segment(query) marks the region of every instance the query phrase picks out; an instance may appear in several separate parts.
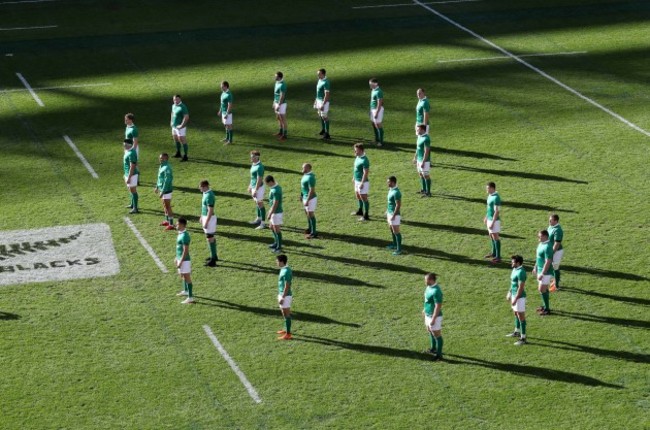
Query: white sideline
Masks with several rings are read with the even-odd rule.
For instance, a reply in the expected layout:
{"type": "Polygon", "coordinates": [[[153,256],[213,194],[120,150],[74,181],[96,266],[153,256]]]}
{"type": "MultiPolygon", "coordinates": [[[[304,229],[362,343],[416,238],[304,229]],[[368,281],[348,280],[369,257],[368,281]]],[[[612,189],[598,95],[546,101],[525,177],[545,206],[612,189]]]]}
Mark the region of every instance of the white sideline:
{"type": "Polygon", "coordinates": [[[21,73],[16,73],[16,75],[30,93],[39,106],[43,107],[45,106],[41,99],[38,96],[34,91],[27,81],[23,76],[21,73]]]}
{"type": "MultiPolygon", "coordinates": [[[[402,3],[400,4],[390,4],[378,5],[356,6],[351,9],[363,9],[378,8],[395,7],[412,6],[416,6],[416,4],[410,3],[402,3]]],[[[428,2],[424,4],[440,4],[457,3],[472,2],[483,1],[481,0],[446,0],[442,1],[428,2]]]]}
{"type": "MultiPolygon", "coordinates": [[[[469,58],[458,59],[444,60],[438,60],[437,63],[469,62],[472,61],[485,61],[505,59],[510,59],[510,57],[504,56],[493,56],[495,57],[469,58]]],[[[558,56],[575,55],[588,53],[588,51],[571,51],[569,52],[543,53],[531,54],[518,55],[519,58],[528,57],[535,57],[558,56]]]]}
{"type": "Polygon", "coordinates": [[[68,144],[75,153],[86,168],[90,173],[93,178],[98,179],[99,177],[98,175],[74,143],[69,136],[65,135],[64,134],[63,138],[68,144]]]}
{"type": "Polygon", "coordinates": [[[442,14],[436,10],[417,0],[413,0],[414,3],[429,11],[444,20],[461,30],[469,34],[509,57],[554,83],[564,89],[622,122],[630,127],[646,136],[650,137],[650,133],[639,126],[633,123],[590,98],[584,95],[555,78],[538,68],[523,60],[519,57],[473,31],[442,14]]]}
{"type": "Polygon", "coordinates": [[[208,325],[204,325],[203,328],[205,332],[212,342],[216,348],[232,369],[239,378],[243,385],[244,385],[250,396],[257,404],[261,403],[262,401],[259,395],[255,389],[225,349],[218,340],[208,325]]]}
{"type": "Polygon", "coordinates": [[[1,5],[14,4],[33,3],[49,2],[56,1],[58,0],[23,0],[21,1],[14,1],[0,2],[0,7],[1,5]]]}
{"type": "Polygon", "coordinates": [[[56,28],[59,26],[57,25],[48,25],[46,26],[39,26],[21,27],[1,28],[0,27],[0,31],[6,31],[23,30],[44,29],[52,28],[56,28]]]}
{"type": "MultiPolygon", "coordinates": [[[[104,83],[100,83],[78,84],[58,86],[42,87],[32,88],[34,91],[39,90],[39,91],[44,90],[56,90],[60,89],[77,88],[94,87],[109,86],[113,84],[108,82],[104,83]]],[[[18,89],[3,90],[3,92],[9,93],[10,92],[15,92],[30,91],[27,89],[22,89],[18,88],[18,89]]]]}
{"type": "Polygon", "coordinates": [[[160,269],[164,273],[168,273],[168,270],[159,258],[155,253],[153,249],[144,238],[133,223],[128,217],[124,217],[125,222],[133,232],[138,240],[139,240],[141,244],[150,255],[156,264],[160,269]]]}

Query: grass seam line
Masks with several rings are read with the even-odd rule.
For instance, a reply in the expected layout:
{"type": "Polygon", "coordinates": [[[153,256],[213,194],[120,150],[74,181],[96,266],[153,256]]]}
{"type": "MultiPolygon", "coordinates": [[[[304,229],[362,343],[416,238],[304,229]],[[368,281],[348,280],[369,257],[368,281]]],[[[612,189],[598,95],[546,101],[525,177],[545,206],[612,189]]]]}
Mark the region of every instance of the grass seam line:
{"type": "Polygon", "coordinates": [[[210,339],[218,351],[226,361],[238,377],[248,392],[251,398],[258,404],[262,402],[261,398],[255,389],[246,377],[244,373],[240,370],[236,363],[221,344],[208,325],[203,325],[203,328],[206,334],[210,339]]]}
{"type": "MultiPolygon", "coordinates": [[[[528,54],[518,55],[519,58],[530,57],[539,57],[562,56],[566,56],[584,54],[588,53],[588,51],[569,51],[567,52],[546,53],[542,53],[528,54]]],[[[503,56],[495,56],[491,57],[464,58],[459,59],[439,60],[436,62],[440,63],[468,62],[473,61],[485,61],[507,59],[511,57],[503,56]]]]}
{"type": "MultiPolygon", "coordinates": [[[[398,4],[389,4],[377,5],[355,6],[351,9],[360,9],[381,8],[398,7],[413,6],[417,6],[417,4],[411,3],[402,3],[398,4]]],[[[477,2],[483,0],[444,0],[442,1],[428,2],[424,4],[448,4],[454,3],[477,2]]]]}
{"type": "Polygon", "coordinates": [[[100,178],[96,172],[71,139],[68,135],[63,135],[63,138],[75,153],[82,163],[90,173],[94,179],[100,178]]]}
{"type": "Polygon", "coordinates": [[[23,76],[21,73],[16,72],[16,75],[30,93],[31,94],[33,98],[39,106],[44,107],[45,105],[32,88],[28,82],[23,76]]]}
{"type": "Polygon", "coordinates": [[[59,26],[57,25],[48,25],[44,26],[40,26],[20,27],[0,28],[0,31],[10,31],[25,30],[46,29],[52,28],[56,28],[59,26]]]}
{"type": "Polygon", "coordinates": [[[26,3],[24,4],[33,3],[49,2],[58,1],[56,0],[22,0],[20,1],[14,1],[0,2],[0,6],[4,5],[17,4],[21,4],[26,3]]]}
{"type": "Polygon", "coordinates": [[[414,3],[425,9],[452,25],[476,38],[533,71],[590,104],[594,106],[635,130],[650,138],[650,132],[635,124],[592,99],[584,95],[578,91],[562,82],[540,69],[527,62],[504,48],[487,39],[470,29],[464,26],[448,17],[422,2],[418,0],[413,0],[414,3]]]}
{"type": "MultiPolygon", "coordinates": [[[[40,87],[32,88],[34,91],[39,90],[39,91],[48,90],[54,90],[74,88],[100,87],[105,86],[109,86],[113,84],[109,82],[103,82],[101,83],[79,84],[66,85],[58,86],[40,87]]],[[[28,89],[14,88],[15,89],[4,90],[2,91],[7,93],[14,92],[18,92],[29,91],[28,89]]]]}
{"type": "Polygon", "coordinates": [[[162,262],[153,249],[139,231],[133,223],[128,217],[124,217],[124,220],[127,225],[132,231],[141,244],[149,254],[152,258],[156,264],[163,273],[168,273],[168,269],[166,267],[162,262]]]}

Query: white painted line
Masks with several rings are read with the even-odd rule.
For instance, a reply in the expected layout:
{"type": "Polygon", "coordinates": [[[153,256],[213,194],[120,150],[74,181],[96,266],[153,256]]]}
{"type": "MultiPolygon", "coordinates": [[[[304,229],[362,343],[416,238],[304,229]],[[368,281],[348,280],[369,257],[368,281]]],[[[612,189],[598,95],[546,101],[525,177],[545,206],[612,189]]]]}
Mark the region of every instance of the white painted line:
{"type": "Polygon", "coordinates": [[[413,2],[427,10],[461,30],[469,34],[516,61],[554,83],[567,91],[573,94],[606,113],[646,136],[650,137],[650,133],[639,126],[633,123],[616,113],[567,85],[517,56],[473,31],[451,19],[434,9],[418,0],[413,0],[413,2]]]}
{"type": "Polygon", "coordinates": [[[250,396],[257,404],[261,403],[262,401],[259,395],[255,389],[225,349],[218,340],[208,325],[204,325],[203,328],[205,332],[219,352],[239,378],[243,385],[244,385],[250,396]]]}
{"type": "Polygon", "coordinates": [[[1,28],[0,27],[0,31],[7,31],[24,30],[45,29],[53,28],[57,28],[59,26],[57,25],[48,25],[46,26],[39,26],[21,27],[1,28]]]}
{"type": "Polygon", "coordinates": [[[70,138],[69,136],[65,135],[63,137],[64,139],[72,149],[90,173],[93,178],[98,179],[99,177],[98,175],[77,147],[70,138]]]}
{"type": "Polygon", "coordinates": [[[160,269],[164,273],[168,273],[168,270],[156,254],[153,249],[144,238],[133,223],[127,216],[124,219],[125,222],[133,232],[138,240],[139,240],[141,244],[150,255],[156,264],[160,269]]]}
{"type": "MultiPolygon", "coordinates": [[[[90,83],[88,84],[78,84],[57,86],[41,87],[33,88],[34,91],[38,90],[39,91],[53,90],[75,88],[99,87],[105,86],[109,86],[113,83],[90,83]]],[[[19,89],[2,90],[4,92],[17,92],[28,91],[28,89],[17,88],[19,89]]]]}
{"type": "Polygon", "coordinates": [[[34,91],[27,81],[22,75],[21,73],[16,73],[16,75],[21,81],[26,88],[30,93],[39,106],[43,107],[45,106],[41,99],[38,96],[34,91]]]}
{"type": "MultiPolygon", "coordinates": [[[[398,7],[413,6],[417,6],[417,4],[411,3],[403,3],[401,4],[388,4],[378,5],[356,6],[351,9],[361,9],[382,8],[398,7]]],[[[481,0],[447,0],[443,1],[439,1],[423,3],[426,4],[440,4],[459,3],[472,2],[483,1],[481,0]]]]}
{"type": "Polygon", "coordinates": [[[1,2],[0,5],[18,4],[29,3],[36,3],[47,2],[58,1],[56,0],[23,0],[19,1],[13,1],[1,2]]]}
{"type": "MultiPolygon", "coordinates": [[[[494,60],[511,59],[507,56],[495,56],[493,57],[471,58],[458,59],[446,60],[438,60],[438,63],[468,62],[475,61],[487,61],[494,60]]],[[[530,54],[518,55],[519,58],[528,57],[535,57],[558,56],[565,56],[572,55],[585,54],[589,51],[572,51],[568,52],[544,53],[530,54]]]]}

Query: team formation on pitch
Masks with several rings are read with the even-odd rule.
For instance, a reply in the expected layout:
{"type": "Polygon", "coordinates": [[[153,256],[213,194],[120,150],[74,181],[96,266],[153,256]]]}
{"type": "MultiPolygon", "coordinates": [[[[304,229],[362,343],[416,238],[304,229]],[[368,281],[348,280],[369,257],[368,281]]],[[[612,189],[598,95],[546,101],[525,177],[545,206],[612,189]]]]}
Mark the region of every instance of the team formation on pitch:
{"type": "MultiPolygon", "coordinates": [[[[283,188],[273,176],[266,174],[260,151],[254,150],[249,152],[251,167],[247,191],[253,201],[256,217],[248,223],[257,230],[270,229],[274,241],[267,246],[276,256],[276,264],[279,269],[277,301],[284,319],[284,329],[278,331],[280,341],[292,339],[292,317],[291,310],[293,273],[283,249],[283,188]],[[264,201],[268,187],[268,212],[264,201]]],[[[165,219],[160,224],[164,229],[177,231],[175,264],[183,284],[183,289],[176,295],[184,297],[183,304],[194,304],[190,249],[191,239],[187,226],[188,220],[183,217],[175,219],[171,204],[174,178],[170,158],[179,158],[181,163],[189,160],[187,129],[190,119],[189,110],[177,93],[172,99],[170,126],[176,151],[172,157],[167,153],[160,153],[157,182],[154,191],[160,199],[165,219]]],[[[548,227],[537,232],[538,244],[532,271],[537,283],[543,304],[535,310],[541,316],[551,315],[550,292],[560,289],[560,266],[563,255],[563,231],[556,213],[549,216],[548,227]]],[[[420,182],[419,196],[424,199],[431,197],[431,145],[429,119],[431,107],[423,87],[416,90],[415,150],[412,161],[420,182]]],[[[443,291],[438,282],[438,274],[431,272],[424,276],[424,303],[422,312],[431,347],[425,351],[436,361],[443,359],[442,320],[443,291]]],[[[527,276],[522,255],[511,255],[510,262],[512,270],[506,298],[514,314],[514,330],[505,336],[517,339],[515,345],[521,346],[527,344],[526,291],[527,276]]],[[[130,195],[129,214],[139,214],[139,197],[137,189],[139,182],[139,135],[133,112],[124,116],[125,129],[123,162],[125,183],[130,195]]],[[[352,181],[357,209],[350,214],[360,222],[370,221],[370,162],[364,143],[355,143],[352,147],[354,154],[352,181]]],[[[493,264],[502,264],[501,226],[502,200],[493,181],[485,185],[487,196],[484,220],[492,250],[484,257],[493,264]]],[[[206,178],[197,185],[202,194],[200,222],[210,250],[204,265],[212,268],[217,267],[218,257],[216,235],[218,218],[215,209],[217,195],[206,178]]],[[[385,215],[391,236],[387,249],[394,256],[406,256],[402,248],[401,218],[402,196],[396,176],[386,178],[387,191],[385,215]]],[[[303,163],[301,171],[300,198],[308,224],[303,234],[306,240],[318,239],[316,177],[311,163],[303,163]]],[[[314,106],[321,125],[320,134],[325,141],[331,140],[329,114],[330,104],[330,84],[325,69],[318,69],[314,106]]],[[[376,77],[369,80],[370,94],[369,117],[374,133],[374,146],[379,147],[385,146],[383,125],[384,109],[384,95],[376,77]]],[[[276,71],[272,107],[279,129],[275,137],[282,142],[288,141],[287,106],[287,86],[282,72],[276,71]]],[[[229,82],[223,80],[218,114],[225,129],[224,146],[234,143],[233,121],[234,103],[229,82]]]]}

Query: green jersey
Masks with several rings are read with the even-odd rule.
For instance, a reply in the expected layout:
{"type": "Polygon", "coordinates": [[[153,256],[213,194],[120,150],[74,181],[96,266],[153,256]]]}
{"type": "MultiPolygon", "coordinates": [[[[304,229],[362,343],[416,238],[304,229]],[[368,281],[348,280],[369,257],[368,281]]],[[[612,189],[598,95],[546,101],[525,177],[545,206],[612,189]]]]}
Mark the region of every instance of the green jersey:
{"type": "MultiPolygon", "coordinates": [[[[304,174],[301,180],[301,195],[303,200],[307,198],[309,194],[310,189],[315,188],[316,184],[316,180],[315,176],[313,172],[308,173],[304,174]]],[[[316,193],[314,190],[312,198],[316,197],[316,193]]]]}
{"type": "Polygon", "coordinates": [[[269,194],[269,205],[272,207],[277,200],[277,204],[278,202],[276,209],[274,210],[274,214],[278,214],[283,213],[282,203],[283,197],[282,192],[282,188],[277,184],[271,188],[269,194]]]}
{"type": "Polygon", "coordinates": [[[171,123],[170,124],[173,128],[181,124],[182,124],[184,116],[190,114],[185,104],[181,102],[180,104],[173,104],[172,107],[171,123]]]}
{"type": "Polygon", "coordinates": [[[284,96],[282,103],[286,103],[286,96],[287,86],[283,79],[282,81],[276,81],[274,89],[274,102],[276,103],[280,103],[281,94],[285,95],[284,96]]]}
{"type": "Polygon", "coordinates": [[[539,243],[536,252],[536,266],[538,275],[553,275],[554,273],[552,265],[549,265],[548,271],[546,273],[542,273],[546,260],[552,260],[553,256],[553,251],[551,242],[549,241],[539,243]]]}
{"type": "MultiPolygon", "coordinates": [[[[516,297],[519,286],[520,283],[524,283],[527,279],[525,268],[522,266],[513,269],[511,273],[511,294],[512,298],[516,297]]],[[[520,297],[526,298],[525,287],[520,297]]]]}
{"type": "Polygon", "coordinates": [[[125,129],[125,139],[137,139],[139,136],[137,125],[136,127],[135,124],[131,124],[133,125],[127,125],[125,129]]]}
{"type": "Polygon", "coordinates": [[[285,266],[280,269],[278,280],[278,294],[281,295],[284,293],[285,283],[289,282],[289,287],[287,292],[287,296],[292,296],[291,284],[292,282],[292,270],[289,266],[285,266]]]}
{"type": "Polygon", "coordinates": [[[377,109],[379,100],[383,100],[383,91],[378,87],[371,91],[370,109],[377,109]]]}
{"type": "Polygon", "coordinates": [[[131,164],[135,164],[135,168],[133,172],[133,175],[139,174],[139,171],[137,167],[137,154],[135,148],[124,152],[123,160],[124,174],[125,177],[129,175],[130,167],[131,164]]]}
{"type": "Polygon", "coordinates": [[[424,119],[425,113],[430,113],[430,105],[428,100],[425,96],[424,98],[419,100],[416,107],[416,124],[420,125],[422,124],[429,125],[429,120],[425,124],[424,119]]]}
{"type": "MultiPolygon", "coordinates": [[[[227,91],[223,91],[221,95],[220,101],[221,105],[220,104],[221,114],[222,116],[226,116],[228,112],[228,104],[232,104],[233,102],[233,98],[232,94],[229,90],[227,91]]],[[[231,109],[230,113],[233,113],[231,109]]]]}
{"type": "Polygon", "coordinates": [[[316,88],[316,99],[319,100],[324,100],[326,91],[329,92],[330,90],[330,85],[329,81],[326,76],[322,79],[319,79],[316,88]]]}
{"type": "MultiPolygon", "coordinates": [[[[443,299],[443,294],[440,287],[436,282],[436,284],[427,286],[424,293],[424,311],[425,315],[430,317],[433,316],[435,305],[438,304],[442,305],[443,299]]],[[[442,316],[442,308],[437,316],[442,316]]]]}
{"type": "MultiPolygon", "coordinates": [[[[212,207],[214,210],[215,202],[215,196],[214,192],[210,189],[203,193],[202,200],[202,208],[201,212],[202,216],[206,216],[208,215],[209,207],[212,207]]],[[[213,214],[214,216],[214,212],[213,210],[213,214]]]]}
{"type": "Polygon", "coordinates": [[[430,138],[428,134],[418,136],[417,141],[416,154],[416,158],[418,162],[430,162],[430,153],[431,143],[430,138]],[[428,148],[429,152],[427,155],[425,160],[425,153],[428,148]]]}
{"type": "Polygon", "coordinates": [[[547,230],[549,234],[549,239],[552,248],[555,243],[556,242],[560,242],[558,249],[558,250],[562,250],[563,248],[562,243],[561,243],[563,239],[563,230],[559,223],[554,226],[548,226],[547,230]]]}
{"type": "Polygon", "coordinates": [[[400,190],[396,187],[393,188],[390,188],[387,197],[387,213],[390,215],[394,214],[396,215],[400,215],[400,211],[398,208],[396,212],[397,202],[401,202],[402,196],[400,190]]]}
{"type": "MultiPolygon", "coordinates": [[[[370,164],[367,156],[364,154],[355,158],[353,176],[355,181],[359,182],[363,179],[364,171],[369,169],[370,164]]],[[[366,182],[368,182],[368,178],[366,178],[366,182]]]]}
{"type": "MultiPolygon", "coordinates": [[[[183,254],[183,249],[185,245],[189,247],[191,239],[188,231],[184,230],[183,232],[178,232],[176,243],[176,260],[180,260],[183,254]]],[[[190,261],[189,250],[183,261],[190,261]]]]}
{"type": "Polygon", "coordinates": [[[167,194],[173,192],[173,175],[171,166],[168,161],[163,161],[160,165],[158,172],[158,178],[156,187],[160,192],[162,194],[167,194]]]}
{"type": "Polygon", "coordinates": [[[259,178],[263,179],[264,171],[264,167],[262,163],[260,162],[251,165],[250,174],[251,178],[250,185],[253,190],[256,186],[259,178]]]}
{"type": "MultiPolygon", "coordinates": [[[[487,199],[487,211],[486,216],[488,221],[492,221],[497,207],[501,207],[501,200],[499,194],[495,192],[489,195],[487,199]]],[[[500,220],[500,215],[496,217],[495,221],[500,220]]]]}

